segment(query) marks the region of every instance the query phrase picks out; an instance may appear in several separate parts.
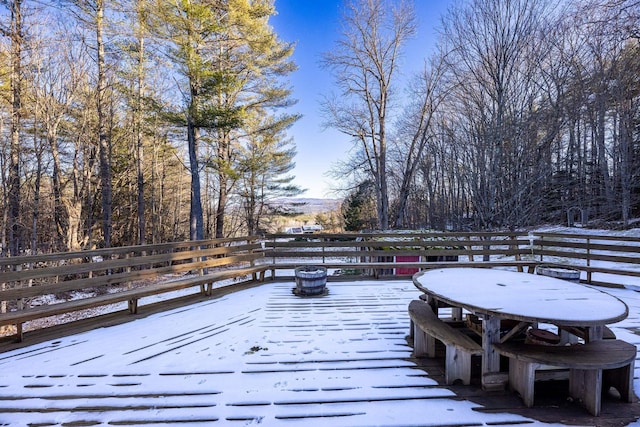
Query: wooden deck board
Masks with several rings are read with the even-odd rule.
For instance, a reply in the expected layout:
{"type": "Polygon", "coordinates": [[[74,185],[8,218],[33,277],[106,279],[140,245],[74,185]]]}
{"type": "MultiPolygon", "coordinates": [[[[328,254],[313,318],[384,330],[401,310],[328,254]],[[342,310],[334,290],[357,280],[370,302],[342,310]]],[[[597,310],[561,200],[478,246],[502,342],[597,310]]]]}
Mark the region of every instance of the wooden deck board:
{"type": "Polygon", "coordinates": [[[533,424],[537,421],[567,425],[625,426],[640,416],[639,404],[622,404],[613,399],[605,399],[601,417],[592,418],[578,405],[565,400],[561,388],[549,393],[532,408],[526,408],[513,393],[484,393],[478,385],[444,387],[443,360],[412,357],[407,340],[409,324],[407,305],[417,295],[411,283],[366,281],[331,283],[328,296],[303,298],[292,295],[292,283],[274,283],[213,299],[186,297],[180,306],[173,302],[135,316],[103,316],[99,326],[93,318],[92,327],[103,326],[109,329],[87,333],[88,325],[80,323],[31,334],[28,346],[4,342],[0,346],[0,425],[23,425],[27,422],[55,425],[88,425],[92,423],[109,423],[113,425],[242,425],[260,423],[264,425],[383,426],[431,425],[438,426],[501,425],[533,424]],[[102,335],[121,337],[122,346],[105,346],[102,335]],[[162,329],[175,324],[170,333],[154,334],[148,323],[162,329]],[[239,297],[247,299],[240,310],[230,310],[239,297]],[[177,325],[186,313],[198,322],[177,325]],[[260,299],[264,289],[269,289],[265,299],[260,299]],[[122,325],[122,318],[136,321],[122,325]]]}

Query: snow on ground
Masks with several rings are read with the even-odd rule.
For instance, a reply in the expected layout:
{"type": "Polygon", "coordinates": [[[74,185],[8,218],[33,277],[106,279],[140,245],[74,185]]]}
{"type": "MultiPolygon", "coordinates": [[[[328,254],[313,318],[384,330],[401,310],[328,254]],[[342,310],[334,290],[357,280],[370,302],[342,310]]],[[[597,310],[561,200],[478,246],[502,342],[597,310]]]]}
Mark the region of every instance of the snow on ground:
{"type": "MultiPolygon", "coordinates": [[[[267,425],[271,426],[314,425],[333,426],[490,425],[541,424],[511,413],[485,413],[476,410],[479,405],[464,399],[452,399],[452,391],[441,387],[409,360],[411,350],[405,339],[409,326],[406,305],[420,294],[410,281],[363,281],[330,283],[328,296],[320,298],[300,298],[292,294],[293,283],[270,283],[212,300],[154,315],[126,324],[92,331],[0,354],[0,425],[128,425],[145,423],[199,425],[267,425]]],[[[631,308],[629,317],[611,328],[621,338],[640,346],[640,337],[632,331],[640,326],[640,293],[624,289],[612,289],[611,293],[627,302],[631,308]]],[[[635,391],[640,394],[640,384],[636,378],[635,391]]]]}
{"type": "MultiPolygon", "coordinates": [[[[387,282],[364,281],[331,283],[329,296],[321,299],[300,299],[291,294],[292,283],[272,283],[113,327],[100,329],[0,354],[0,425],[134,425],[142,423],[204,425],[300,425],[349,426],[394,425],[398,426],[455,424],[460,425],[506,425],[522,423],[541,424],[517,415],[478,412],[476,403],[455,397],[408,361],[411,351],[404,338],[409,328],[406,306],[419,293],[410,281],[387,282]]],[[[634,291],[640,284],[637,279],[619,276],[628,289],[605,289],[629,305],[629,317],[611,327],[619,338],[640,346],[640,293],[634,291]]],[[[634,389],[640,396],[640,363],[636,363],[634,389]]],[[[554,229],[544,231],[589,233],[584,229],[554,229]]],[[[640,230],[623,233],[640,237],[640,230]]]]}

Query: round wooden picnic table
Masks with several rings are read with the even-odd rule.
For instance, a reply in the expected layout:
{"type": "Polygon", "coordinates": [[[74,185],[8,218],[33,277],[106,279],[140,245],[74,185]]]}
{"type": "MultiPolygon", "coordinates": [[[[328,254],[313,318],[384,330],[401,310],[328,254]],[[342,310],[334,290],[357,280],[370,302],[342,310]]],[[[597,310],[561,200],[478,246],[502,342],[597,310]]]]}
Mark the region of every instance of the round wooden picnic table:
{"type": "Polygon", "coordinates": [[[475,314],[494,315],[504,318],[531,322],[550,323],[562,326],[594,326],[614,323],[628,317],[628,308],[623,301],[603,291],[589,286],[545,276],[493,269],[473,268],[447,268],[427,271],[414,275],[414,285],[431,297],[455,307],[460,307],[475,314]]]}
{"type": "Polygon", "coordinates": [[[435,307],[440,303],[456,308],[465,310],[482,318],[482,335],[483,355],[482,360],[483,386],[487,386],[492,377],[491,374],[499,372],[499,355],[492,345],[506,339],[500,333],[501,322],[506,319],[518,321],[522,325],[545,323],[556,325],[560,328],[565,327],[580,328],[585,331],[586,339],[590,341],[602,339],[605,325],[622,320],[628,316],[628,307],[623,301],[607,293],[589,286],[545,276],[494,269],[472,268],[444,268],[424,271],[413,276],[413,281],[416,287],[429,296],[435,307]]]}

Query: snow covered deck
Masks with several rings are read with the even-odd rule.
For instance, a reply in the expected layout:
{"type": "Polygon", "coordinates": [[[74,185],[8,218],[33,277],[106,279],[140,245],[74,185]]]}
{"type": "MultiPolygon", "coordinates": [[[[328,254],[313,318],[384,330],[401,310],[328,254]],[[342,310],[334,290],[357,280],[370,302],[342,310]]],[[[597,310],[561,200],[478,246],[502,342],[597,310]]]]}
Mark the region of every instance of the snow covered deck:
{"type": "MultiPolygon", "coordinates": [[[[327,297],[298,297],[292,294],[294,282],[276,282],[162,312],[141,319],[0,353],[0,425],[36,425],[59,426],[92,425],[163,425],[208,426],[212,425],[323,426],[467,426],[536,424],[618,426],[631,425],[640,415],[639,403],[630,404],[604,399],[602,417],[592,418],[580,407],[553,397],[527,409],[513,393],[485,394],[476,386],[444,387],[441,360],[413,359],[406,339],[409,329],[407,305],[420,294],[410,281],[383,281],[329,282],[327,297]]],[[[611,327],[620,338],[640,346],[640,293],[631,290],[609,289],[630,306],[630,317],[611,327]]],[[[640,394],[640,381],[636,370],[635,391],[640,394]]]]}

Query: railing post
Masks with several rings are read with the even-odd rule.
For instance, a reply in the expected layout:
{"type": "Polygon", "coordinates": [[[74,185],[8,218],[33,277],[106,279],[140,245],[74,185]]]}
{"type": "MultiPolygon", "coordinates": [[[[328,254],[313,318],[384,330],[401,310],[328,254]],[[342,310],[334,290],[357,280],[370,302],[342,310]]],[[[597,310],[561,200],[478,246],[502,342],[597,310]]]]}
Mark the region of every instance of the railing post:
{"type": "Polygon", "coordinates": [[[539,236],[540,244],[540,261],[542,264],[543,260],[544,244],[543,239],[544,241],[544,236],[539,236]]]}
{"type": "MultiPolygon", "coordinates": [[[[587,267],[590,267],[590,255],[591,257],[590,242],[591,240],[588,236],[586,239],[586,263],[587,267]]],[[[587,269],[587,283],[591,284],[592,282],[592,273],[590,269],[587,269]]]]}
{"type": "MultiPolygon", "coordinates": [[[[512,243],[509,246],[510,250],[512,250],[515,252],[514,259],[517,261],[521,261],[520,249],[520,245],[518,241],[518,236],[519,235],[516,234],[512,235],[508,235],[508,239],[512,239],[512,243]]],[[[519,272],[523,272],[523,267],[518,265],[517,270],[519,272]]]]}
{"type": "MultiPolygon", "coordinates": [[[[130,252],[124,254],[125,259],[129,260],[131,257],[132,253],[130,252]]],[[[130,265],[127,265],[125,269],[125,270],[127,273],[131,273],[132,269],[130,265]]],[[[133,283],[129,282],[127,284],[127,289],[132,289],[132,284],[133,283]]]]}
{"type": "MultiPolygon", "coordinates": [[[[23,324],[23,322],[16,323],[16,342],[22,342],[24,333],[23,328],[23,324]]],[[[28,302],[25,304],[25,298],[20,298],[16,300],[17,306],[17,310],[23,310],[27,308],[28,302]]],[[[15,264],[15,271],[22,271],[22,264],[15,264]]],[[[18,286],[23,287],[23,283],[20,281],[18,281],[18,286]]]]}
{"type": "Polygon", "coordinates": [[[531,232],[529,232],[527,236],[529,240],[529,249],[533,258],[535,258],[534,245],[534,241],[535,237],[533,233],[531,232]]]}
{"type": "MultiPolygon", "coordinates": [[[[272,266],[276,266],[276,258],[275,254],[276,246],[276,238],[274,234],[272,237],[272,245],[271,249],[272,253],[272,266]]],[[[276,271],[275,267],[271,269],[271,280],[275,280],[276,271]]]]}

